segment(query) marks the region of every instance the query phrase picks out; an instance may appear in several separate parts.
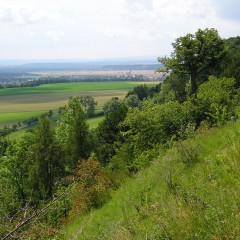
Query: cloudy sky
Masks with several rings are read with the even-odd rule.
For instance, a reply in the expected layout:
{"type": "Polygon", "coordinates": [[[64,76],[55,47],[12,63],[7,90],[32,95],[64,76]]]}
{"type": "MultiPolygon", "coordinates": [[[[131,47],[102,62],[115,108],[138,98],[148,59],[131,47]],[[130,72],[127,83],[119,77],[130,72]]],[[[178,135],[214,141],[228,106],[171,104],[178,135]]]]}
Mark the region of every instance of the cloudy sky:
{"type": "Polygon", "coordinates": [[[240,4],[240,0],[0,0],[0,59],[89,59],[123,57],[138,56],[159,56],[171,54],[171,44],[177,37],[196,32],[198,28],[214,28],[218,29],[220,36],[224,38],[240,35],[240,13],[239,15],[240,4]]]}

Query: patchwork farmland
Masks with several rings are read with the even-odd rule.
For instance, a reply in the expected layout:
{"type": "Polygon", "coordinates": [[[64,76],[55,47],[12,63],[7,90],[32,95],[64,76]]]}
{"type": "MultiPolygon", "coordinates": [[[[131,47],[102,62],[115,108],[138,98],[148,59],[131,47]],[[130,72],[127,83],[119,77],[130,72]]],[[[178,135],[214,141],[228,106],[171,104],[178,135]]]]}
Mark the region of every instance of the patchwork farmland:
{"type": "MultiPolygon", "coordinates": [[[[126,82],[82,82],[80,83],[71,83],[49,84],[41,85],[36,87],[20,88],[10,88],[0,89],[0,127],[21,121],[34,116],[38,116],[45,112],[49,110],[56,110],[61,106],[65,105],[70,96],[84,96],[88,95],[93,97],[98,102],[97,109],[101,109],[105,102],[113,97],[123,98],[129,90],[140,84],[139,82],[132,83],[126,82]]],[[[149,82],[148,84],[154,85],[157,82],[149,82]]]]}

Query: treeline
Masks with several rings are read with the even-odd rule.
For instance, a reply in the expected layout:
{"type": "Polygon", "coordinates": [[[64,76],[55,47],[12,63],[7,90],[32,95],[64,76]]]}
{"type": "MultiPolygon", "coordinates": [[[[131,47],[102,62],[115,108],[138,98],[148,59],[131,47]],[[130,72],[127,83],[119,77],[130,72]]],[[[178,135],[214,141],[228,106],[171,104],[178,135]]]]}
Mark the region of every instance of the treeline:
{"type": "MultiPolygon", "coordinates": [[[[90,131],[86,121],[87,115],[83,106],[84,100],[78,97],[72,97],[66,106],[61,109],[61,118],[55,130],[46,116],[42,116],[38,125],[33,131],[27,133],[22,137],[12,142],[1,137],[0,184],[0,205],[1,213],[0,236],[3,237],[8,233],[4,225],[8,225],[8,231],[14,228],[11,223],[17,224],[30,215],[41,209],[60,195],[74,182],[74,187],[69,191],[46,212],[31,224],[11,234],[14,238],[27,236],[28,239],[40,239],[43,235],[47,239],[57,234],[58,229],[63,221],[69,221],[77,215],[85,213],[91,209],[101,207],[110,197],[110,190],[119,187],[125,179],[148,165],[164,151],[176,142],[192,137],[198,132],[210,127],[222,125],[228,121],[237,119],[236,109],[239,104],[239,83],[236,77],[240,72],[231,72],[227,69],[234,68],[235,61],[230,61],[240,50],[237,38],[226,40],[221,39],[215,29],[204,29],[177,39],[173,45],[174,51],[171,58],[160,59],[167,67],[161,71],[170,71],[167,78],[163,83],[151,88],[144,85],[135,88],[127,94],[124,100],[113,98],[104,105],[104,119],[97,128],[90,131]]],[[[188,165],[194,164],[190,158],[188,165]]]]}
{"type": "Polygon", "coordinates": [[[19,79],[14,82],[13,79],[11,83],[8,83],[8,81],[3,82],[5,83],[0,84],[0,89],[3,88],[15,88],[28,87],[32,87],[39,86],[45,84],[61,83],[80,82],[96,82],[117,81],[130,81],[128,80],[135,81],[145,81],[146,79],[147,78],[141,75],[140,75],[132,77],[130,76],[123,77],[125,76],[115,77],[117,76],[88,76],[84,77],[74,76],[69,76],[49,77],[40,77],[35,80],[31,79],[32,78],[19,79]]]}

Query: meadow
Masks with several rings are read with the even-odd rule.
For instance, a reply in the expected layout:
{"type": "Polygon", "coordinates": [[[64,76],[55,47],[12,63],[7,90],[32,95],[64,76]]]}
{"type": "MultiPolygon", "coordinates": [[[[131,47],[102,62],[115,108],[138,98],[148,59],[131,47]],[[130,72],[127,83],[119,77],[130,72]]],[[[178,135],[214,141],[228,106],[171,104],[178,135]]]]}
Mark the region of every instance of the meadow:
{"type": "MultiPolygon", "coordinates": [[[[59,93],[74,92],[72,93],[83,92],[103,91],[116,90],[128,90],[134,87],[139,85],[139,82],[131,82],[131,84],[128,82],[79,82],[73,83],[65,83],[45,84],[34,87],[12,88],[10,88],[0,89],[0,96],[19,95],[43,94],[55,93],[59,93]]],[[[157,82],[149,82],[149,84],[157,84],[157,82]]]]}
{"type": "MultiPolygon", "coordinates": [[[[141,84],[138,82],[132,83],[126,82],[84,82],[80,83],[72,83],[50,84],[41,85],[36,87],[12,88],[0,89],[0,127],[21,121],[29,118],[34,116],[38,116],[45,112],[49,110],[55,110],[62,106],[66,104],[68,99],[72,96],[84,96],[88,95],[94,97],[98,104],[97,106],[97,110],[101,109],[105,102],[113,97],[123,98],[129,90],[141,84]]],[[[147,84],[158,84],[155,82],[150,82],[147,84]]]]}
{"type": "Polygon", "coordinates": [[[195,138],[184,141],[175,145],[157,158],[150,167],[141,171],[133,178],[127,179],[118,190],[112,192],[110,201],[99,209],[92,210],[89,214],[78,215],[75,220],[66,223],[57,239],[123,239],[127,240],[138,239],[207,239],[239,239],[240,234],[239,221],[239,196],[240,192],[239,177],[240,166],[239,161],[240,154],[239,147],[239,133],[240,121],[235,123],[230,123],[223,127],[207,130],[203,129],[195,138]],[[188,166],[188,162],[194,156],[197,161],[188,166]]]}

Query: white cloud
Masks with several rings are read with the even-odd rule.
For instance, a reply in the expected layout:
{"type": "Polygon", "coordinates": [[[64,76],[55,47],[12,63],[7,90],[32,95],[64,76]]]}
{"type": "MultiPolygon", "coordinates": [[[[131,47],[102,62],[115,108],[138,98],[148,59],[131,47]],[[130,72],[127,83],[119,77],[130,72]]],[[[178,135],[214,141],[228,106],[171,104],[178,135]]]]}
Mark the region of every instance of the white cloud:
{"type": "Polygon", "coordinates": [[[64,36],[64,32],[51,31],[47,31],[46,33],[45,31],[45,35],[53,41],[56,42],[60,41],[63,36],[64,36]]]}
{"type": "MultiPolygon", "coordinates": [[[[1,58],[9,57],[10,52],[16,55],[15,58],[56,58],[57,56],[73,58],[90,58],[124,56],[151,55],[160,55],[169,54],[171,50],[171,43],[178,37],[184,35],[189,32],[194,33],[199,28],[213,27],[218,29],[221,36],[224,37],[237,36],[240,32],[240,18],[236,16],[231,20],[231,13],[230,9],[226,17],[223,10],[227,7],[227,0],[200,0],[202,1],[191,0],[74,0],[0,0],[0,23],[1,31],[0,46],[1,58]],[[49,40],[59,43],[53,45],[49,40]]],[[[238,0],[229,0],[231,3],[231,9],[238,9],[238,0]]]]}

